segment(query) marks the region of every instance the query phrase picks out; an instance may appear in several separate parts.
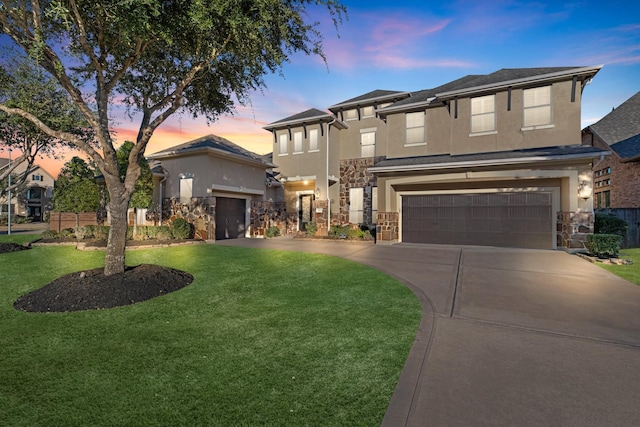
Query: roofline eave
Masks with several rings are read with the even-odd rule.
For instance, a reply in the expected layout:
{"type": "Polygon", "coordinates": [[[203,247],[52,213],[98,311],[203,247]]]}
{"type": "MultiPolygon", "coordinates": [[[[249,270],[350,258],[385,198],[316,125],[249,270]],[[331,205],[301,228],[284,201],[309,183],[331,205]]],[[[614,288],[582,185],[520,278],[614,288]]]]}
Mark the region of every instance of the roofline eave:
{"type": "Polygon", "coordinates": [[[592,153],[551,156],[535,156],[512,159],[494,159],[454,162],[448,162],[433,164],[403,165],[395,166],[370,167],[368,170],[375,173],[402,172],[437,170],[454,169],[476,167],[484,167],[497,166],[514,165],[554,161],[589,159],[601,158],[599,157],[610,155],[611,151],[602,151],[604,152],[592,153]]]}

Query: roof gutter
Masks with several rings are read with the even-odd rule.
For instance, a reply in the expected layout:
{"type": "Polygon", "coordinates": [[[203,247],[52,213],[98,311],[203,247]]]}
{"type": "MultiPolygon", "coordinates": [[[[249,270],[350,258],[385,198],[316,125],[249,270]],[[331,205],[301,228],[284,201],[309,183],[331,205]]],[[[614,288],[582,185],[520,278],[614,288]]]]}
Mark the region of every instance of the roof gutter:
{"type": "Polygon", "coordinates": [[[451,162],[432,164],[410,165],[386,166],[378,167],[374,166],[369,168],[368,170],[375,173],[394,172],[407,172],[416,171],[439,170],[460,168],[481,167],[512,165],[531,163],[556,160],[568,160],[591,159],[598,158],[602,155],[608,155],[612,153],[608,151],[603,153],[576,154],[560,156],[536,156],[511,159],[493,159],[455,162],[451,162]]]}

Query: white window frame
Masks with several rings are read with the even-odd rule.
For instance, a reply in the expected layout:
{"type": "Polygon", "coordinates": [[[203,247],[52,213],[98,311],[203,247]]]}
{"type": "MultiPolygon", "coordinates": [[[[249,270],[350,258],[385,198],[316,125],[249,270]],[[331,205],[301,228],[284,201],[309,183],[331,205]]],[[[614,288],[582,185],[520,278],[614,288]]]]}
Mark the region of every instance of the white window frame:
{"type": "Polygon", "coordinates": [[[358,120],[358,113],[357,109],[350,109],[348,110],[344,110],[343,112],[343,116],[345,121],[349,121],[358,120]]]}
{"type": "Polygon", "coordinates": [[[318,144],[319,138],[319,134],[318,129],[310,129],[309,132],[309,151],[311,152],[315,151],[319,151],[318,144]]]}
{"type": "Polygon", "coordinates": [[[418,112],[405,113],[405,147],[408,147],[422,145],[426,145],[426,111],[420,111],[418,112]]]}
{"type": "Polygon", "coordinates": [[[278,143],[279,151],[278,149],[279,156],[284,156],[288,154],[288,135],[285,133],[283,133],[279,135],[279,145],[278,143]]]}
{"type": "Polygon", "coordinates": [[[349,223],[354,224],[363,224],[364,204],[364,189],[360,187],[356,188],[349,188],[349,223]]]}
{"type": "Polygon", "coordinates": [[[376,135],[376,128],[372,129],[363,129],[360,131],[361,135],[361,139],[360,143],[361,147],[361,158],[375,157],[376,135]]]}
{"type": "Polygon", "coordinates": [[[297,131],[293,133],[293,139],[294,143],[293,148],[293,153],[295,154],[299,154],[303,152],[303,135],[302,131],[297,131]]]}
{"type": "Polygon", "coordinates": [[[497,133],[496,128],[496,111],[495,94],[471,98],[470,136],[475,136],[491,134],[497,133]]]}
{"type": "Polygon", "coordinates": [[[522,130],[529,130],[553,127],[553,114],[551,102],[552,98],[552,92],[551,85],[550,85],[523,90],[523,126],[522,130]]]}

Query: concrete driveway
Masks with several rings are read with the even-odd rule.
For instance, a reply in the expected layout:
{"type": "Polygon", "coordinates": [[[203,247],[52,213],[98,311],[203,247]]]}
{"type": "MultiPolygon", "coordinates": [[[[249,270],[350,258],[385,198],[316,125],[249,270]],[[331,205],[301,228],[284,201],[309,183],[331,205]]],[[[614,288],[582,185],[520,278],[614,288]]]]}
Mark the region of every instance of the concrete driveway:
{"type": "Polygon", "coordinates": [[[383,426],[467,426],[471,425],[566,426],[640,426],[640,288],[578,257],[558,251],[401,244],[388,246],[369,244],[277,239],[242,239],[223,241],[216,244],[323,253],[343,257],[381,270],[403,282],[414,292],[422,306],[423,318],[413,346],[383,421],[383,426]]]}

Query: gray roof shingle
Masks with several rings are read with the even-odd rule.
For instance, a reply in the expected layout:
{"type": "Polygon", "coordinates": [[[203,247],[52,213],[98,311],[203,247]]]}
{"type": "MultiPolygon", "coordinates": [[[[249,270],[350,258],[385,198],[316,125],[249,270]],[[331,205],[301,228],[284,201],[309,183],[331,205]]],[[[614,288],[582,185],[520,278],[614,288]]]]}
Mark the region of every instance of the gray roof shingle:
{"type": "Polygon", "coordinates": [[[589,127],[595,133],[614,151],[623,159],[628,159],[640,156],[640,92],[637,92],[617,108],[589,127]]]}
{"type": "Polygon", "coordinates": [[[257,162],[262,163],[266,166],[270,166],[262,156],[245,149],[234,143],[222,137],[216,135],[210,134],[182,144],[146,156],[151,159],[156,158],[173,155],[177,155],[208,148],[217,150],[248,159],[257,162]]]}

